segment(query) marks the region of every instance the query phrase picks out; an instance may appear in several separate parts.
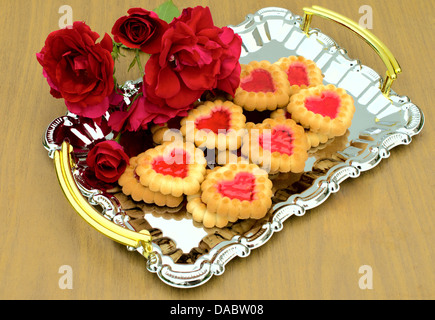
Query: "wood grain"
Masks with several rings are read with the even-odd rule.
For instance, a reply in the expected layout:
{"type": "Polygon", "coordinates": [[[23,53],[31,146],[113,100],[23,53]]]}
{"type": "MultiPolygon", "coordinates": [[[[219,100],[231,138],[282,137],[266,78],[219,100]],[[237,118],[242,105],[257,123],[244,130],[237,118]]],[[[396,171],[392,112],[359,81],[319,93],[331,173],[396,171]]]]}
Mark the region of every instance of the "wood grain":
{"type": "MultiPolygon", "coordinates": [[[[0,195],[4,208],[1,216],[0,299],[301,299],[435,299],[434,247],[435,239],[434,172],[433,165],[434,125],[433,95],[435,46],[432,37],[435,24],[435,6],[433,1],[420,0],[346,1],[260,1],[248,0],[235,2],[231,0],[209,1],[174,1],[180,8],[200,4],[210,6],[216,24],[220,26],[241,23],[246,15],[266,6],[283,7],[302,15],[302,7],[317,4],[332,9],[356,21],[360,19],[359,9],[362,3],[373,7],[373,31],[397,57],[403,70],[393,88],[398,93],[409,96],[426,114],[425,129],[407,146],[394,148],[391,157],[357,179],[344,182],[340,191],[318,208],[310,211],[304,217],[287,220],[284,230],[273,237],[268,244],[254,251],[248,258],[234,260],[227,265],[223,276],[214,278],[204,286],[190,290],[180,290],[166,286],[153,274],[146,271],[144,259],[94,231],[76,215],[60,191],[51,162],[42,146],[42,135],[47,125],[66,110],[63,102],[52,98],[35,57],[41,48],[47,35],[58,28],[59,7],[66,2],[55,0],[19,0],[2,3],[0,14],[1,69],[3,77],[0,87],[0,137],[0,195]],[[373,290],[359,289],[359,267],[368,264],[373,268],[373,290]],[[59,267],[69,264],[73,271],[73,290],[59,289],[59,267]]],[[[138,6],[153,9],[163,1],[139,1],[69,0],[74,20],[84,20],[98,33],[110,32],[113,22],[131,7],[138,6]]],[[[385,70],[379,58],[362,41],[333,23],[314,18],[313,25],[332,37],[353,56],[383,75],[385,70]]]]}

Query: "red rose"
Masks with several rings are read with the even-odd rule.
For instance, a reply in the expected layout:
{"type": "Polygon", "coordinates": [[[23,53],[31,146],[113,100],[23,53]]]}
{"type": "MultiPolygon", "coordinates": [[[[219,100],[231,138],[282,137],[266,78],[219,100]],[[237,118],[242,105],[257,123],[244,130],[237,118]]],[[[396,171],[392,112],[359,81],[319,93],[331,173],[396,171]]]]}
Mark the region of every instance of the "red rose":
{"type": "Polygon", "coordinates": [[[94,32],[84,22],[75,22],[71,28],[67,28],[52,32],[46,39],[45,45],[37,56],[38,61],[42,65],[44,74],[51,88],[51,94],[56,98],[64,98],[69,111],[80,116],[95,118],[102,116],[109,109],[109,95],[114,91],[114,81],[113,76],[114,62],[111,55],[113,45],[110,37],[107,33],[99,44],[95,41],[101,36],[94,32]]]}
{"type": "Polygon", "coordinates": [[[129,162],[129,158],[126,154],[121,146],[117,142],[109,140],[111,141],[104,141],[99,143],[89,151],[86,162],[90,170],[94,173],[96,178],[104,182],[111,183],[118,181],[119,177],[123,174],[129,162]]]}
{"type": "Polygon", "coordinates": [[[175,110],[191,107],[192,103],[199,99],[205,91],[217,89],[233,95],[239,84],[240,74],[240,66],[239,62],[242,40],[232,29],[226,27],[220,28],[214,26],[209,8],[197,7],[184,9],[182,15],[171,22],[168,29],[162,37],[161,53],[152,55],[145,68],[145,80],[148,99],[161,106],[175,110]]]}
{"type": "Polygon", "coordinates": [[[140,8],[133,8],[128,11],[129,16],[125,16],[118,19],[112,28],[112,32],[115,42],[119,42],[132,49],[141,49],[143,52],[151,54],[156,53],[160,51],[161,39],[168,26],[167,22],[160,19],[156,13],[140,8]]]}

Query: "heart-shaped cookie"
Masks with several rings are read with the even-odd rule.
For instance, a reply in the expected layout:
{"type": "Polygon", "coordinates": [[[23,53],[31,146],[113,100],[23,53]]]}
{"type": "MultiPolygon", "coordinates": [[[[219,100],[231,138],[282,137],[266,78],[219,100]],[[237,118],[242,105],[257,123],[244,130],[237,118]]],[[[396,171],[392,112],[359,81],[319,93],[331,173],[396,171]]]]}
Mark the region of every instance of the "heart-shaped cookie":
{"type": "Polygon", "coordinates": [[[319,85],[323,85],[323,75],[321,69],[316,65],[314,61],[305,58],[301,56],[291,56],[287,57],[284,57],[278,60],[275,64],[281,68],[287,75],[287,79],[290,85],[290,96],[291,96],[297,93],[302,89],[319,85]]]}
{"type": "Polygon", "coordinates": [[[294,120],[284,118],[266,119],[260,124],[249,127],[247,135],[243,138],[241,151],[244,156],[249,158],[252,162],[257,164],[263,169],[272,174],[280,172],[284,173],[289,172],[298,173],[303,172],[308,155],[307,151],[310,147],[303,127],[297,124],[294,120]]]}
{"type": "Polygon", "coordinates": [[[245,77],[241,80],[240,87],[244,90],[248,92],[275,92],[276,89],[274,83],[273,78],[269,71],[264,69],[254,69],[249,75],[245,77]]]}
{"type": "MultiPolygon", "coordinates": [[[[196,222],[201,223],[207,228],[213,228],[215,227],[222,228],[228,225],[229,222],[233,222],[237,221],[238,217],[236,217],[233,221],[229,221],[227,216],[218,215],[216,212],[211,212],[207,209],[207,205],[201,201],[201,191],[196,194],[192,195],[186,197],[187,201],[186,207],[186,211],[192,215],[192,219],[196,222]]],[[[206,177],[212,172],[219,169],[221,167],[214,167],[216,168],[207,171],[206,177]]]]}
{"type": "Polygon", "coordinates": [[[197,147],[210,149],[227,150],[237,150],[241,144],[241,136],[245,128],[246,118],[243,113],[243,109],[239,106],[230,101],[214,100],[216,101],[207,101],[188,112],[188,116],[182,119],[181,124],[181,132],[188,142],[194,142],[197,147]]]}
{"type": "Polygon", "coordinates": [[[355,112],[355,107],[353,98],[343,89],[331,85],[322,85],[300,90],[300,92],[292,96],[286,110],[291,114],[291,118],[302,125],[305,128],[317,133],[326,135],[330,138],[343,135],[351,125],[353,116],[355,112]]]}
{"type": "Polygon", "coordinates": [[[285,72],[281,70],[279,66],[274,65],[267,61],[253,61],[248,64],[242,64],[239,88],[236,91],[234,98],[234,102],[248,111],[255,111],[274,110],[278,107],[283,107],[288,104],[290,91],[290,85],[287,79],[285,72]]]}
{"type": "Polygon", "coordinates": [[[190,161],[189,156],[183,149],[173,149],[170,154],[166,157],[162,155],[163,156],[158,156],[153,159],[152,163],[152,167],[154,171],[163,175],[169,175],[173,177],[177,177],[184,178],[188,176],[189,170],[189,165],[190,161]]]}
{"type": "Polygon", "coordinates": [[[142,185],[139,180],[140,178],[136,173],[137,160],[144,154],[141,154],[136,157],[130,158],[130,162],[126,169],[119,179],[118,183],[122,187],[122,191],[126,196],[131,196],[134,201],[143,201],[148,204],[154,204],[158,206],[164,206],[172,208],[178,207],[182,202],[185,198],[183,196],[175,197],[171,195],[164,195],[159,192],[152,192],[149,188],[142,185]]]}
{"type": "Polygon", "coordinates": [[[230,199],[237,199],[241,201],[250,201],[254,200],[255,196],[255,177],[252,173],[248,172],[239,172],[234,176],[233,180],[227,180],[219,182],[217,186],[217,190],[221,195],[230,199]]]}
{"type": "Polygon", "coordinates": [[[195,121],[195,126],[198,130],[211,131],[217,134],[221,131],[227,131],[231,129],[231,114],[229,110],[222,108],[216,108],[211,110],[210,114],[206,116],[200,117],[195,121]]]}
{"type": "Polygon", "coordinates": [[[172,142],[168,142],[146,151],[138,158],[137,162],[136,173],[140,179],[140,183],[154,192],[159,192],[165,195],[171,195],[177,197],[184,195],[191,195],[197,193],[200,188],[200,183],[204,180],[204,176],[206,168],[206,160],[202,151],[189,142],[177,141],[172,142]]]}
{"type": "Polygon", "coordinates": [[[323,91],[320,96],[308,96],[305,101],[305,108],[313,113],[322,115],[324,117],[329,117],[334,120],[338,115],[341,102],[340,98],[335,92],[331,91],[323,91]]]}
{"type": "Polygon", "coordinates": [[[292,155],[293,151],[293,146],[292,142],[293,140],[292,131],[287,127],[283,126],[281,127],[276,127],[271,130],[271,132],[261,134],[259,137],[259,144],[262,149],[270,151],[272,153],[277,152],[283,154],[292,155]]]}
{"type": "Polygon", "coordinates": [[[265,216],[271,206],[272,185],[267,172],[261,169],[256,164],[246,164],[239,163],[235,164],[228,164],[222,167],[216,169],[209,173],[201,186],[202,193],[201,200],[206,206],[208,212],[216,214],[230,221],[235,221],[238,219],[246,219],[250,218],[259,219],[265,216]]]}
{"type": "Polygon", "coordinates": [[[288,79],[291,85],[304,86],[308,86],[311,84],[310,83],[308,75],[307,68],[304,64],[300,63],[293,63],[288,67],[286,72],[288,77],[288,79]]]}
{"type": "MultiPolygon", "coordinates": [[[[305,133],[308,139],[309,144],[309,148],[316,147],[327,142],[334,137],[330,137],[324,134],[316,133],[308,129],[305,129],[305,133]]],[[[291,114],[285,109],[278,109],[271,113],[270,118],[275,119],[291,119],[291,114]]]]}

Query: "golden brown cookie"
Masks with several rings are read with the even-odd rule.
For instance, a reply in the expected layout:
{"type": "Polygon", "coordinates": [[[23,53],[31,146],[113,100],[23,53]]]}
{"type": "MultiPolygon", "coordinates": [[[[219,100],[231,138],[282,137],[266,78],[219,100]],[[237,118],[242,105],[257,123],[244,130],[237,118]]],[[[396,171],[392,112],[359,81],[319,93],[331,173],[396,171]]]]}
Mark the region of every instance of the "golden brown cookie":
{"type": "MultiPolygon", "coordinates": [[[[228,222],[228,217],[221,216],[214,212],[207,211],[207,206],[202,202],[201,197],[201,192],[187,197],[186,211],[192,215],[192,219],[196,222],[201,223],[204,227],[209,228],[223,228],[228,225],[229,221],[228,222]]],[[[214,171],[220,167],[216,167],[213,169],[207,169],[207,175],[214,171]]]]}
{"type": "MultiPolygon", "coordinates": [[[[319,145],[327,142],[328,140],[334,138],[328,136],[324,134],[312,132],[311,130],[305,129],[305,133],[308,139],[309,145],[310,148],[314,147],[318,147],[319,145]]],[[[271,119],[291,119],[291,115],[284,109],[277,109],[271,113],[271,119]]]]}
{"type": "Polygon", "coordinates": [[[158,206],[167,206],[172,208],[177,207],[183,202],[184,198],[183,196],[177,197],[170,195],[164,195],[159,192],[152,192],[149,188],[142,185],[139,181],[139,176],[135,172],[138,157],[132,157],[130,161],[129,165],[119,179],[118,183],[122,188],[122,192],[126,195],[131,197],[134,201],[142,201],[148,204],[155,204],[158,206]]]}
{"type": "Polygon", "coordinates": [[[272,204],[271,200],[272,194],[272,182],[268,177],[268,173],[254,164],[229,164],[212,171],[207,176],[201,186],[202,193],[201,200],[206,206],[208,212],[215,213],[231,222],[240,219],[246,219],[250,218],[259,219],[265,216],[272,204]]]}
{"type": "Polygon", "coordinates": [[[305,58],[301,56],[291,56],[289,57],[284,57],[278,60],[275,64],[279,66],[287,75],[287,78],[290,84],[291,91],[290,92],[290,96],[297,93],[302,89],[323,84],[323,77],[321,69],[311,60],[305,58]]]}
{"type": "Polygon", "coordinates": [[[246,118],[243,113],[243,109],[239,106],[230,101],[214,100],[216,101],[207,101],[188,112],[188,116],[182,119],[181,124],[181,131],[186,140],[195,143],[195,145],[202,148],[224,150],[237,150],[241,144],[241,136],[243,135],[246,121],[246,118]]]}
{"type": "Polygon", "coordinates": [[[202,150],[198,149],[190,142],[175,141],[173,142],[166,142],[154,148],[146,150],[138,160],[136,172],[140,179],[140,183],[154,192],[159,192],[165,195],[171,195],[178,197],[185,195],[192,195],[196,193],[200,190],[200,185],[204,178],[207,164],[202,150]]]}
{"type": "Polygon", "coordinates": [[[262,61],[260,62],[254,61],[247,64],[242,64],[240,85],[235,94],[234,98],[234,102],[248,111],[255,111],[274,110],[278,107],[284,107],[288,104],[290,91],[290,85],[287,79],[287,75],[276,65],[274,65],[267,61],[262,61]]]}
{"type": "Polygon", "coordinates": [[[251,127],[248,131],[249,133],[244,137],[241,150],[244,156],[249,157],[250,161],[259,165],[270,173],[287,172],[299,173],[303,171],[305,167],[305,163],[308,158],[307,150],[310,148],[304,128],[291,119],[280,118],[278,119],[267,119],[262,123],[251,127]]]}
{"type": "Polygon", "coordinates": [[[287,111],[291,114],[291,118],[302,125],[305,128],[317,133],[325,134],[329,137],[342,136],[351,125],[353,116],[355,112],[355,107],[353,98],[343,89],[331,85],[322,85],[302,90],[290,98],[290,102],[287,107],[287,111]]]}
{"type": "Polygon", "coordinates": [[[222,228],[226,226],[229,223],[228,218],[209,211],[208,212],[207,207],[201,200],[201,195],[199,192],[198,194],[187,196],[187,201],[186,210],[192,215],[192,219],[197,222],[201,223],[207,228],[211,228],[215,227],[222,228]]]}

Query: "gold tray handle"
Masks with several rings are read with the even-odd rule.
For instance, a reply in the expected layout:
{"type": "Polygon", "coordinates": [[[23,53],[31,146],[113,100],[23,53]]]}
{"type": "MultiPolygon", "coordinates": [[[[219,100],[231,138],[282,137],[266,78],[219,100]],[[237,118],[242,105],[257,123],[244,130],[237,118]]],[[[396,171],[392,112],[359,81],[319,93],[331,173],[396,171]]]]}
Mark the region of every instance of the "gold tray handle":
{"type": "Polygon", "coordinates": [[[358,24],[352,20],[342,15],[319,6],[313,6],[309,8],[307,7],[303,8],[304,14],[302,29],[307,36],[313,15],[319,16],[323,18],[331,20],[344,26],[363,38],[375,51],[383,61],[387,68],[386,77],[383,83],[381,90],[384,96],[389,97],[392,84],[397,79],[397,75],[401,72],[401,68],[398,62],[388,48],[374,35],[368,30],[363,28],[358,24]]]}
{"type": "Polygon", "coordinates": [[[152,251],[151,236],[148,231],[144,230],[140,232],[135,232],[122,227],[103,217],[94,207],[90,205],[82,195],[75,182],[72,172],[72,168],[75,165],[71,155],[73,148],[67,142],[63,142],[61,149],[56,151],[54,155],[54,159],[55,169],[61,188],[69,202],[84,220],[98,231],[113,240],[124,245],[132,247],[137,249],[143,247],[143,255],[147,258],[152,251]]]}

